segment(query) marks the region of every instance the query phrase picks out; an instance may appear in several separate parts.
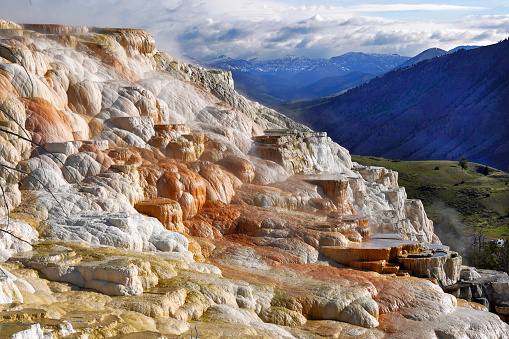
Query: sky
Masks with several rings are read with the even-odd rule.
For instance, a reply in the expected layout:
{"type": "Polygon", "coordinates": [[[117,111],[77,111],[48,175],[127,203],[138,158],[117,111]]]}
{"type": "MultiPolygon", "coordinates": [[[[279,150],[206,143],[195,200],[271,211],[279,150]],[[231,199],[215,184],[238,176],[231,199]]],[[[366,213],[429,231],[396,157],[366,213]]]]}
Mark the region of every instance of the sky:
{"type": "Polygon", "coordinates": [[[328,58],[350,52],[397,54],[413,57],[427,48],[436,47],[447,50],[464,45],[474,45],[481,46],[495,43],[509,37],[509,3],[505,0],[501,1],[487,0],[482,1],[388,0],[355,1],[349,0],[146,0],[0,0],[0,18],[20,23],[46,23],[79,26],[123,27],[146,29],[156,40],[157,48],[177,58],[182,54],[206,61],[221,55],[227,55],[236,59],[270,59],[291,55],[315,58],[328,58]]]}

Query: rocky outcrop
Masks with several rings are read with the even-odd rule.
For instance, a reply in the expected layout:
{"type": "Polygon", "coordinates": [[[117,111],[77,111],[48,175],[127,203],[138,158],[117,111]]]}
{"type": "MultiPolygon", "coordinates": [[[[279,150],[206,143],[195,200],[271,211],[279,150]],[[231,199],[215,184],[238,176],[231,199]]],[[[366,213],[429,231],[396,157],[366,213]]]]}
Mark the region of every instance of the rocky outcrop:
{"type": "Polygon", "coordinates": [[[447,292],[452,294],[456,297],[475,302],[485,306],[493,312],[498,314],[506,323],[509,319],[508,315],[509,311],[509,276],[504,272],[495,271],[489,270],[477,269],[473,267],[462,266],[460,273],[460,281],[445,288],[447,292]]]}
{"type": "Polygon", "coordinates": [[[398,178],[398,172],[387,169],[382,167],[368,166],[362,166],[356,163],[354,168],[366,181],[371,182],[375,182],[382,185],[390,189],[399,189],[398,178]]]}
{"type": "Polygon", "coordinates": [[[398,260],[401,264],[402,268],[409,271],[414,275],[420,277],[428,277],[436,279],[440,285],[443,287],[451,285],[459,281],[462,258],[455,252],[437,252],[435,253],[431,253],[426,256],[417,256],[413,257],[401,258],[398,260]]]}
{"type": "Polygon", "coordinates": [[[327,137],[326,133],[320,132],[299,132],[292,130],[272,129],[274,130],[265,130],[264,135],[254,137],[255,144],[250,153],[261,158],[273,161],[280,165],[290,174],[330,172],[336,172],[354,174],[349,170],[351,167],[351,162],[342,162],[342,160],[349,157],[348,151],[336,145],[327,137]]]}
{"type": "Polygon", "coordinates": [[[379,233],[390,234],[394,233],[405,234],[410,240],[416,240],[427,243],[435,243],[440,244],[440,240],[433,232],[433,222],[427,218],[424,208],[420,200],[412,199],[407,199],[406,191],[404,187],[399,187],[397,183],[397,173],[380,167],[371,167],[361,166],[355,163],[353,168],[361,174],[363,179],[349,177],[350,194],[353,205],[358,213],[369,215],[371,218],[371,226],[374,232],[379,233]]]}
{"type": "Polygon", "coordinates": [[[462,303],[430,281],[451,285],[458,280],[460,259],[431,243],[439,242],[420,202],[407,199],[404,189],[397,186],[397,173],[380,168],[363,168],[351,162],[348,151],[331,141],[324,133],[314,132],[235,93],[230,73],[189,66],[157,50],[151,36],[142,30],[40,25],[18,25],[2,21],[0,47],[0,184],[3,198],[0,203],[4,226],[0,238],[4,271],[13,273],[1,281],[5,294],[0,311],[0,329],[35,336],[50,333],[55,337],[75,336],[108,337],[133,335],[138,337],[189,336],[197,329],[202,337],[234,336],[283,338],[361,336],[378,338],[391,333],[408,337],[408,329],[416,328],[423,337],[444,336],[451,333],[473,338],[490,327],[489,336],[500,339],[509,327],[474,304],[462,303]],[[384,239],[384,246],[376,246],[377,239],[384,239]]]}
{"type": "Polygon", "coordinates": [[[183,220],[182,210],[180,205],[177,201],[165,198],[157,198],[155,199],[145,200],[135,205],[136,210],[141,213],[157,218],[164,226],[166,229],[178,232],[183,232],[184,230],[182,222],[183,220]]]}
{"type": "Polygon", "coordinates": [[[204,151],[204,135],[201,133],[191,133],[188,126],[184,124],[161,124],[154,126],[155,134],[150,141],[150,144],[160,149],[168,157],[185,161],[194,161],[199,160],[204,151]]]}
{"type": "Polygon", "coordinates": [[[350,243],[337,246],[320,245],[320,252],[325,256],[341,264],[386,274],[409,275],[432,279],[442,287],[454,284],[460,280],[460,274],[462,259],[456,252],[451,252],[447,246],[427,244],[402,239],[401,235],[370,234],[367,240],[359,243],[350,243]]]}
{"type": "Polygon", "coordinates": [[[171,251],[181,252],[187,250],[188,242],[186,238],[180,234],[166,230],[161,223],[157,219],[145,217],[139,214],[130,214],[119,212],[82,212],[70,217],[59,219],[48,219],[45,224],[50,227],[51,237],[66,241],[83,241],[89,244],[97,246],[102,245],[126,248],[141,251],[171,251]]]}

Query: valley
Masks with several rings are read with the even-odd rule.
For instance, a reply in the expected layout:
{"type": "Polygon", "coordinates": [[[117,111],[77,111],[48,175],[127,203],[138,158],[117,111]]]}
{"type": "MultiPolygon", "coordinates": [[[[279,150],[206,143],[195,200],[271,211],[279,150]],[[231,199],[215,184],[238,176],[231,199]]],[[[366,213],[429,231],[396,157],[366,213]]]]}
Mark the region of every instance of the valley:
{"type": "Polygon", "coordinates": [[[461,158],[505,171],[509,166],[508,109],[509,69],[504,57],[509,50],[509,39],[496,44],[470,50],[459,50],[454,53],[418,63],[414,66],[396,70],[350,90],[341,95],[331,98],[277,106],[278,110],[290,117],[313,128],[327,131],[332,138],[356,154],[404,160],[418,160],[439,159],[456,161],[461,158]]]}
{"type": "Polygon", "coordinates": [[[352,52],[326,59],[312,59],[304,57],[288,56],[280,59],[262,60],[255,58],[248,60],[236,60],[224,55],[207,61],[199,61],[189,56],[191,63],[208,68],[217,68],[231,71],[235,84],[235,89],[247,98],[269,107],[297,102],[336,96],[347,90],[364,84],[393,70],[410,67],[420,62],[455,52],[461,49],[466,50],[478,48],[480,46],[460,46],[448,51],[437,48],[430,48],[412,58],[395,54],[384,54],[352,52]]]}
{"type": "Polygon", "coordinates": [[[362,84],[395,68],[409,59],[408,57],[392,54],[388,55],[382,54],[371,54],[351,52],[328,59],[310,59],[305,57],[287,56],[281,59],[265,60],[237,60],[224,56],[204,62],[198,62],[201,66],[231,71],[235,84],[236,90],[250,100],[257,101],[266,106],[272,106],[297,101],[308,100],[323,97],[337,95],[343,91],[362,84]]]}

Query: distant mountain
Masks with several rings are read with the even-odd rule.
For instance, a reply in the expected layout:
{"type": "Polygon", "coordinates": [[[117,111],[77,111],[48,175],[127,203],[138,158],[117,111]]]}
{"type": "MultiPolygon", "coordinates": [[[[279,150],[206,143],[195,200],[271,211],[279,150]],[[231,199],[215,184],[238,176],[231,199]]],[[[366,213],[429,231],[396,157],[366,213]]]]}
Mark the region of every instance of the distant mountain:
{"type": "Polygon", "coordinates": [[[466,46],[459,46],[455,48],[448,51],[448,53],[453,53],[457,51],[462,49],[467,50],[479,48],[481,46],[464,45],[466,46]]]}
{"type": "Polygon", "coordinates": [[[300,103],[279,109],[316,130],[326,130],[333,139],[347,148],[354,154],[379,156],[393,159],[412,160],[441,159],[454,161],[464,156],[468,160],[507,170],[509,163],[509,66],[506,59],[509,54],[509,39],[496,44],[469,50],[463,50],[419,63],[409,68],[396,70],[336,97],[308,104],[300,103]]]}
{"type": "Polygon", "coordinates": [[[438,48],[431,48],[422,52],[416,56],[408,60],[404,63],[398,66],[397,68],[404,68],[412,66],[422,61],[428,60],[437,57],[442,56],[448,53],[448,52],[442,49],[438,48]]]}
{"type": "Polygon", "coordinates": [[[224,55],[212,60],[208,60],[206,63],[214,67],[226,70],[236,71],[255,74],[267,74],[287,78],[291,78],[301,83],[309,84],[323,78],[335,76],[344,75],[354,71],[378,75],[384,74],[409,59],[409,57],[393,54],[369,54],[357,52],[352,52],[328,59],[312,59],[305,57],[298,57],[289,55],[283,58],[278,59],[264,60],[253,59],[249,60],[236,60],[224,55]]]}
{"type": "Polygon", "coordinates": [[[428,60],[433,58],[443,56],[443,55],[453,53],[462,49],[467,50],[478,48],[480,46],[459,46],[455,48],[448,51],[438,48],[431,48],[424,51],[400,65],[395,68],[402,68],[409,67],[418,63],[422,61],[428,60]]]}
{"type": "Polygon", "coordinates": [[[357,71],[365,73],[369,73],[377,75],[381,75],[393,69],[410,58],[396,54],[378,54],[372,53],[370,54],[354,52],[350,52],[342,55],[334,57],[328,60],[331,63],[346,68],[352,71],[357,71]]]}
{"type": "Polygon", "coordinates": [[[236,90],[248,98],[268,106],[291,102],[297,100],[304,100],[324,96],[330,96],[368,81],[378,75],[382,75],[410,58],[394,54],[387,55],[383,54],[346,53],[346,54],[328,59],[312,59],[305,57],[288,56],[279,59],[265,60],[252,59],[248,60],[236,60],[224,55],[206,62],[210,68],[218,68],[231,71],[234,79],[236,90]]]}
{"type": "MultiPolygon", "coordinates": [[[[289,55],[284,58],[260,61],[258,59],[244,60],[233,59],[227,56],[223,55],[216,59],[207,61],[208,64],[220,69],[246,73],[255,74],[263,74],[287,78],[294,78],[296,74],[303,72],[308,72],[322,68],[326,68],[331,66],[326,59],[310,59],[306,57],[298,57],[289,55]]],[[[338,68],[332,65],[335,72],[339,72],[344,75],[350,71],[342,67],[338,68]]]]}

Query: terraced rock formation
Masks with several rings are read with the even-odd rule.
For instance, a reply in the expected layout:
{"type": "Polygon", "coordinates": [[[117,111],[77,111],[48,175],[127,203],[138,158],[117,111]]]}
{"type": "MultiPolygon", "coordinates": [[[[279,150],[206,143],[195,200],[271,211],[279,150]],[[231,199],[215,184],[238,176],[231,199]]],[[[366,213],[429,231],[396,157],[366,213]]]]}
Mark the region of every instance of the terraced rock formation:
{"type": "MultiPolygon", "coordinates": [[[[28,338],[189,337],[198,331],[200,338],[240,337],[244,338],[433,337],[470,337],[503,338],[509,331],[509,326],[484,306],[444,293],[441,287],[459,282],[462,259],[440,244],[420,202],[407,199],[404,189],[397,185],[397,173],[381,168],[363,167],[353,163],[347,150],[331,141],[324,133],[314,132],[235,93],[230,73],[197,68],[183,63],[156,49],[151,35],[141,30],[18,24],[0,20],[0,124],[1,248],[0,334],[28,338]]],[[[497,281],[497,291],[504,291],[504,277],[497,281]]]]}

